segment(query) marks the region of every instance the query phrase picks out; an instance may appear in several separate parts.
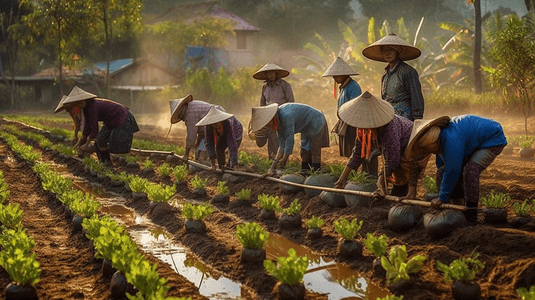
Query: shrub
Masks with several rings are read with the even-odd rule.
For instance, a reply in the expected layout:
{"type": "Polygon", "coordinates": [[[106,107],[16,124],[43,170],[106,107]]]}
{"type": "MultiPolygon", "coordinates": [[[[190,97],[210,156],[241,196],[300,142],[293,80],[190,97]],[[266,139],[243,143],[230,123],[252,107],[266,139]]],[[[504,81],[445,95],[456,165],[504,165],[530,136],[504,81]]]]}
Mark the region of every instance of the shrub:
{"type": "Polygon", "coordinates": [[[242,245],[242,246],[246,248],[257,249],[263,248],[269,237],[269,233],[262,228],[259,224],[254,222],[248,223],[238,225],[236,234],[238,239],[242,245]]]}
{"type": "Polygon", "coordinates": [[[297,215],[300,213],[302,206],[302,205],[298,203],[298,199],[295,199],[288,208],[282,209],[281,213],[288,215],[297,215]]]}
{"type": "Polygon", "coordinates": [[[363,220],[357,223],[357,219],[356,218],[351,221],[351,223],[346,219],[342,216],[338,221],[334,221],[335,231],[341,235],[346,240],[350,240],[354,239],[358,232],[361,228],[363,224],[363,220]]]}
{"type": "Polygon", "coordinates": [[[530,215],[530,211],[532,210],[532,207],[528,200],[527,199],[520,203],[517,202],[513,204],[513,209],[517,217],[525,217],[530,215]]]}
{"type": "Polygon", "coordinates": [[[277,196],[272,196],[265,194],[260,194],[262,195],[258,195],[258,202],[260,207],[265,210],[272,210],[276,211],[280,210],[279,197],[277,196]]]}
{"type": "Polygon", "coordinates": [[[421,270],[423,263],[427,258],[427,257],[419,255],[414,256],[409,260],[407,260],[407,253],[405,245],[398,246],[400,245],[391,248],[389,253],[388,258],[384,256],[381,257],[381,264],[386,271],[387,283],[391,284],[406,280],[410,280],[409,274],[417,272],[421,270]]]}
{"type": "Polygon", "coordinates": [[[251,194],[251,190],[246,188],[245,188],[243,189],[241,189],[238,193],[237,191],[236,195],[240,200],[248,200],[250,198],[251,194]]]}
{"type": "Polygon", "coordinates": [[[363,240],[366,247],[367,247],[370,252],[374,254],[377,258],[379,258],[386,254],[387,245],[388,237],[384,234],[378,237],[376,237],[371,233],[367,233],[367,238],[363,240]]]}
{"type": "Polygon", "coordinates": [[[277,266],[270,260],[264,260],[264,266],[267,272],[276,278],[279,282],[290,285],[296,285],[302,282],[303,277],[306,270],[308,266],[308,257],[304,256],[299,258],[296,254],[296,252],[292,247],[288,251],[288,257],[277,257],[277,266]]]}
{"type": "Polygon", "coordinates": [[[474,280],[476,274],[479,270],[484,268],[484,266],[477,258],[479,254],[475,252],[473,252],[470,258],[464,258],[457,259],[451,262],[449,266],[446,265],[437,260],[436,263],[437,269],[441,270],[444,274],[444,278],[445,282],[451,282],[454,280],[458,281],[471,282],[474,280]]]}
{"type": "Polygon", "coordinates": [[[488,208],[503,208],[507,202],[509,202],[511,199],[509,194],[499,193],[495,194],[493,189],[487,197],[483,197],[482,196],[481,201],[484,206],[488,208]]]}
{"type": "Polygon", "coordinates": [[[179,165],[174,168],[173,172],[175,179],[176,182],[179,182],[184,181],[187,176],[188,172],[188,168],[186,164],[182,164],[184,165],[179,165]]]}
{"type": "Polygon", "coordinates": [[[190,203],[185,203],[182,209],[182,214],[186,219],[190,219],[200,221],[204,218],[209,215],[213,212],[213,209],[209,202],[202,205],[194,205],[190,203]]]}
{"type": "Polygon", "coordinates": [[[218,194],[222,195],[229,194],[230,192],[230,190],[226,184],[226,181],[219,181],[216,189],[218,194]]]}
{"type": "Polygon", "coordinates": [[[168,163],[164,163],[162,164],[156,168],[157,172],[162,176],[165,177],[170,175],[173,170],[169,164],[168,163]]]}
{"type": "Polygon", "coordinates": [[[204,179],[204,180],[199,177],[196,175],[191,181],[192,186],[197,190],[203,190],[207,184],[208,178],[204,179]]]}
{"type": "Polygon", "coordinates": [[[521,300],[535,300],[535,285],[534,285],[530,287],[529,291],[524,287],[516,290],[517,294],[521,297],[521,300]]]}
{"type": "Polygon", "coordinates": [[[436,194],[438,191],[437,185],[435,179],[430,176],[425,176],[424,180],[423,181],[424,188],[426,189],[427,193],[432,194],[436,194]]]}
{"type": "Polygon", "coordinates": [[[305,221],[306,226],[310,229],[315,228],[319,228],[324,224],[324,220],[320,218],[315,217],[317,216],[312,216],[312,218],[305,221]]]}

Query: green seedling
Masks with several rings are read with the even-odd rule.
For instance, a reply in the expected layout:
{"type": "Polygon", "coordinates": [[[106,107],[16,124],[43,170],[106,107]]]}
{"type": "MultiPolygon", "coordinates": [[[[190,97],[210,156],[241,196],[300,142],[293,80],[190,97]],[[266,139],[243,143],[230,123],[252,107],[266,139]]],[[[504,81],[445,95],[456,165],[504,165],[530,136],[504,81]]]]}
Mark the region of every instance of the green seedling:
{"type": "Polygon", "coordinates": [[[387,283],[392,284],[402,281],[406,280],[410,280],[409,274],[417,272],[421,270],[423,263],[427,258],[427,257],[419,255],[415,255],[409,260],[407,260],[407,253],[405,245],[398,245],[391,248],[389,253],[388,258],[384,256],[381,257],[381,264],[386,271],[387,283]]]}
{"type": "Polygon", "coordinates": [[[35,243],[32,237],[27,236],[25,230],[18,231],[12,230],[6,230],[1,236],[3,249],[0,253],[0,264],[11,277],[14,282],[19,285],[24,285],[28,284],[33,286],[40,280],[40,266],[36,259],[36,253],[31,253],[35,243]]]}
{"type": "Polygon", "coordinates": [[[368,250],[378,258],[383,257],[386,253],[387,247],[388,237],[384,234],[378,237],[376,237],[371,233],[367,232],[367,236],[364,240],[364,243],[368,250]]]}
{"type": "Polygon", "coordinates": [[[149,200],[155,202],[168,202],[171,198],[176,192],[176,185],[168,186],[167,185],[163,186],[158,184],[153,184],[151,183],[147,185],[145,189],[149,200]]]}
{"type": "Polygon", "coordinates": [[[164,163],[162,164],[156,168],[157,171],[161,176],[166,177],[170,175],[173,170],[173,169],[168,163],[164,163]]]}
{"type": "Polygon", "coordinates": [[[386,297],[380,298],[379,297],[375,300],[403,300],[404,296],[402,295],[398,296],[394,295],[387,295],[386,297]]]}
{"type": "Polygon", "coordinates": [[[375,183],[375,179],[369,177],[367,173],[365,172],[358,173],[354,171],[351,171],[348,177],[349,181],[351,181],[358,184],[362,184],[364,185],[371,184],[375,183]]]}
{"type": "Polygon", "coordinates": [[[155,165],[149,158],[146,158],[145,162],[144,160],[142,164],[143,169],[154,169],[155,165]]]}
{"type": "Polygon", "coordinates": [[[209,202],[202,205],[194,205],[190,203],[185,203],[182,209],[182,215],[187,219],[199,221],[202,221],[205,217],[210,215],[213,211],[213,209],[209,202]]]}
{"type": "Polygon", "coordinates": [[[529,291],[524,287],[517,289],[516,291],[521,300],[535,300],[535,285],[534,285],[530,287],[529,291]]]}
{"type": "Polygon", "coordinates": [[[533,209],[529,201],[530,200],[525,199],[522,203],[515,202],[513,205],[513,209],[515,213],[516,216],[521,217],[526,217],[530,215],[530,213],[533,209]]]}
{"type": "Polygon", "coordinates": [[[139,193],[147,193],[146,188],[149,183],[146,179],[137,176],[133,178],[132,178],[129,183],[129,186],[132,191],[132,192],[139,193]]]}
{"type": "Polygon", "coordinates": [[[159,274],[157,270],[158,264],[156,263],[152,265],[147,260],[142,257],[137,257],[130,262],[130,271],[125,274],[128,282],[132,283],[138,291],[135,296],[127,294],[128,299],[133,300],[158,299],[169,299],[164,296],[170,288],[165,285],[166,279],[164,278],[160,278],[159,274]]]}
{"type": "Polygon", "coordinates": [[[8,197],[9,197],[10,193],[7,183],[2,178],[0,184],[0,204],[3,204],[8,197]]]}
{"type": "Polygon", "coordinates": [[[251,190],[246,188],[244,188],[237,192],[236,195],[240,200],[249,200],[249,199],[251,195],[251,190]]]}
{"type": "Polygon", "coordinates": [[[509,194],[499,193],[495,194],[493,189],[487,197],[483,197],[482,196],[481,201],[484,206],[488,208],[503,208],[507,202],[508,202],[512,199],[511,198],[509,194]]]}
{"type": "Polygon", "coordinates": [[[124,155],[124,158],[127,163],[133,163],[137,162],[137,158],[138,159],[136,156],[127,154],[128,155],[124,155]]]}
{"type": "Polygon", "coordinates": [[[310,229],[317,228],[322,228],[320,227],[324,224],[324,220],[315,216],[311,216],[313,217],[305,221],[306,226],[310,229]]]}
{"type": "Polygon", "coordinates": [[[226,181],[218,181],[218,184],[216,189],[217,193],[217,194],[222,195],[226,195],[230,194],[230,190],[226,184],[226,181]]]}
{"type": "Polygon", "coordinates": [[[277,196],[272,196],[265,194],[260,194],[262,195],[258,195],[258,203],[261,208],[265,210],[272,211],[279,211],[280,209],[279,197],[277,196]]]}
{"type": "Polygon", "coordinates": [[[41,174],[41,177],[43,189],[47,190],[57,195],[61,195],[71,188],[73,184],[73,181],[60,175],[53,171],[49,171],[41,174]]]}
{"type": "Polygon", "coordinates": [[[181,182],[185,180],[187,176],[188,172],[188,168],[186,164],[182,164],[184,165],[178,165],[174,168],[173,172],[175,179],[176,182],[181,182]]]}
{"type": "Polygon", "coordinates": [[[343,164],[331,164],[333,165],[329,165],[329,170],[330,174],[336,177],[337,178],[339,178],[345,168],[345,165],[343,164]]]}
{"type": "Polygon", "coordinates": [[[259,224],[254,222],[248,223],[238,225],[236,234],[237,238],[244,248],[259,249],[264,247],[269,237],[269,233],[262,228],[259,224]]]}
{"type": "Polygon", "coordinates": [[[356,218],[351,221],[351,223],[346,219],[342,216],[338,221],[334,221],[335,231],[341,235],[344,239],[345,240],[353,240],[356,236],[358,232],[361,228],[363,224],[363,221],[357,222],[356,218]]]}
{"type": "Polygon", "coordinates": [[[19,209],[19,203],[12,205],[11,203],[4,206],[0,206],[0,222],[2,226],[8,229],[22,229],[22,223],[21,225],[23,211],[19,209]]]}
{"type": "Polygon", "coordinates": [[[207,184],[208,178],[204,179],[204,180],[198,176],[196,175],[191,181],[191,183],[195,190],[203,190],[207,184]]]}
{"type": "Polygon", "coordinates": [[[280,282],[284,284],[292,285],[296,285],[302,283],[302,280],[308,266],[309,259],[305,256],[301,257],[298,257],[295,250],[291,247],[288,251],[288,257],[277,257],[277,266],[270,260],[264,260],[264,266],[266,270],[269,274],[273,276],[280,282]]]}
{"type": "Polygon", "coordinates": [[[425,188],[428,194],[435,194],[439,191],[438,190],[435,179],[430,176],[425,176],[424,180],[423,181],[424,188],[425,188]]]}
{"type": "Polygon", "coordinates": [[[83,199],[84,197],[84,192],[81,191],[76,189],[72,189],[68,191],[59,196],[59,200],[66,205],[70,207],[71,203],[79,201],[83,199]]]}
{"type": "Polygon", "coordinates": [[[451,262],[449,266],[446,265],[437,260],[436,265],[437,269],[444,272],[444,280],[448,283],[454,281],[459,281],[470,282],[474,281],[476,273],[485,267],[477,258],[479,254],[477,252],[473,252],[470,258],[464,258],[457,259],[451,262]]]}
{"type": "Polygon", "coordinates": [[[117,234],[121,234],[124,230],[124,227],[118,225],[117,221],[111,219],[110,216],[106,215],[101,218],[95,213],[91,218],[85,218],[82,222],[82,227],[86,229],[86,237],[91,240],[93,240],[101,235],[100,229],[105,226],[108,230],[116,232],[117,234]]]}
{"type": "Polygon", "coordinates": [[[295,199],[288,208],[286,208],[281,210],[282,214],[291,215],[297,215],[300,213],[302,206],[302,205],[298,203],[298,199],[295,199]]]}
{"type": "Polygon", "coordinates": [[[69,206],[75,214],[84,218],[88,218],[94,215],[100,206],[100,202],[96,200],[94,196],[89,193],[85,193],[85,197],[81,199],[73,201],[69,206]]]}

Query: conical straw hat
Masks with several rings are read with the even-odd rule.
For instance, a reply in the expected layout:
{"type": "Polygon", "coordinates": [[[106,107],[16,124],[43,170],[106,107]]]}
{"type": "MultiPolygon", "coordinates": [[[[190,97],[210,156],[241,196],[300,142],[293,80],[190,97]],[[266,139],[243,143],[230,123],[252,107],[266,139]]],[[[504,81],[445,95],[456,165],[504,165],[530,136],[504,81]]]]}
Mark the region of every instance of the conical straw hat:
{"type": "Polygon", "coordinates": [[[253,133],[261,129],[274,117],[277,112],[278,108],[278,103],[274,103],[267,106],[257,107],[252,107],[251,126],[251,132],[253,133]]]}
{"type": "Polygon", "coordinates": [[[362,54],[369,59],[382,62],[386,62],[381,52],[381,46],[395,46],[402,47],[402,51],[399,55],[399,58],[404,61],[411,60],[417,58],[421,55],[421,51],[417,48],[400,38],[395,34],[391,33],[372,44],[363,49],[362,54]]]}
{"type": "Polygon", "coordinates": [[[179,99],[171,100],[169,101],[171,114],[171,118],[170,120],[171,124],[174,124],[181,121],[178,117],[178,113],[181,107],[186,104],[192,101],[193,101],[193,96],[190,94],[183,98],[179,99]]]}
{"type": "Polygon", "coordinates": [[[415,120],[411,133],[410,137],[409,142],[405,151],[405,157],[408,159],[418,159],[420,154],[415,148],[416,142],[421,136],[427,132],[430,127],[437,126],[441,128],[441,129],[445,128],[448,124],[450,120],[450,116],[442,116],[437,118],[429,120],[415,120]]]}
{"type": "Polygon", "coordinates": [[[262,80],[267,80],[266,72],[271,71],[276,71],[277,73],[277,78],[283,78],[289,76],[290,72],[285,69],[282,68],[275,64],[271,63],[266,63],[262,68],[253,74],[253,78],[255,79],[262,80]]]}
{"type": "Polygon", "coordinates": [[[82,89],[76,86],[71,90],[71,91],[67,98],[67,99],[64,100],[63,104],[72,103],[84,100],[92,99],[97,97],[97,96],[82,89]]]}
{"type": "Polygon", "coordinates": [[[345,103],[338,109],[338,118],[352,127],[361,128],[378,128],[390,122],[394,117],[394,109],[392,105],[386,101],[377,98],[368,92],[366,91],[361,95],[345,103]]]}
{"type": "Polygon", "coordinates": [[[235,115],[231,114],[221,111],[214,106],[212,106],[207,114],[198,122],[196,124],[197,127],[215,124],[223,121],[229,119],[235,115]]]}
{"type": "Polygon", "coordinates": [[[56,108],[54,111],[54,113],[57,113],[61,111],[65,108],[64,106],[64,102],[67,97],[66,95],[63,95],[56,108]]]}
{"type": "Polygon", "coordinates": [[[337,58],[329,67],[322,76],[323,77],[345,75],[351,76],[352,75],[359,75],[358,73],[354,71],[352,67],[339,57],[337,57],[337,58]]]}

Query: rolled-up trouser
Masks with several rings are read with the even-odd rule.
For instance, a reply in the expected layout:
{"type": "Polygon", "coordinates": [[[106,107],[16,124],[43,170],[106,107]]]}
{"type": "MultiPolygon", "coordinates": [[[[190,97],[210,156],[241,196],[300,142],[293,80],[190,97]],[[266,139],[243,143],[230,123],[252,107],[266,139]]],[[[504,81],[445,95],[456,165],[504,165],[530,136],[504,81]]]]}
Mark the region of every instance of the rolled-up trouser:
{"type": "MultiPolygon", "coordinates": [[[[216,155],[219,167],[224,166],[225,166],[226,154],[226,149],[228,148],[227,139],[225,138],[218,138],[216,148],[216,155]]],[[[237,145],[238,150],[241,144],[242,140],[242,139],[240,139],[236,141],[237,145]]],[[[230,156],[229,154],[229,159],[226,165],[227,167],[231,167],[230,164],[230,156]]]]}
{"type": "Polygon", "coordinates": [[[127,118],[123,124],[117,127],[111,129],[107,126],[103,125],[98,135],[97,146],[101,148],[108,148],[110,153],[129,153],[132,145],[133,138],[133,134],[139,131],[139,128],[135,119],[135,118],[130,111],[127,118]]]}
{"type": "Polygon", "coordinates": [[[268,134],[268,142],[267,140],[268,148],[268,154],[269,158],[273,158],[276,156],[278,149],[279,146],[278,139],[277,131],[273,130],[274,129],[269,129],[268,134]]]}
{"type": "Polygon", "coordinates": [[[329,147],[329,133],[326,121],[324,125],[318,134],[311,139],[309,147],[309,151],[305,150],[306,149],[301,148],[300,155],[303,163],[321,164],[321,149],[325,147],[329,147]]]}

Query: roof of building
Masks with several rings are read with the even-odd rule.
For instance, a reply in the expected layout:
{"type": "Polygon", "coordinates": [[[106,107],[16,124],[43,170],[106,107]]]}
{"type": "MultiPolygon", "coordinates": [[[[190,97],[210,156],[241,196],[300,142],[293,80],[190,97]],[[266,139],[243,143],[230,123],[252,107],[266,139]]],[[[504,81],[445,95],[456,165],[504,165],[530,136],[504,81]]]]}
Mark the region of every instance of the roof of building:
{"type": "Polygon", "coordinates": [[[170,21],[180,19],[184,20],[186,23],[190,23],[203,17],[208,16],[216,17],[235,21],[233,27],[234,30],[239,30],[258,31],[259,29],[232,12],[226,10],[219,6],[216,1],[196,3],[173,7],[163,14],[147,22],[149,24],[155,24],[166,21],[170,21]]]}

